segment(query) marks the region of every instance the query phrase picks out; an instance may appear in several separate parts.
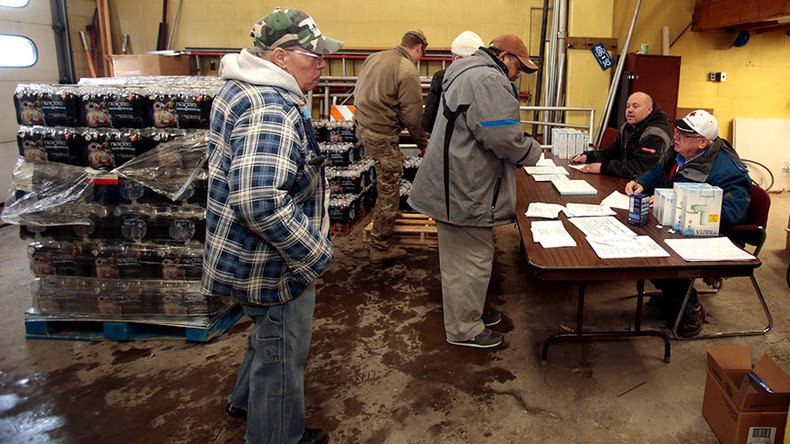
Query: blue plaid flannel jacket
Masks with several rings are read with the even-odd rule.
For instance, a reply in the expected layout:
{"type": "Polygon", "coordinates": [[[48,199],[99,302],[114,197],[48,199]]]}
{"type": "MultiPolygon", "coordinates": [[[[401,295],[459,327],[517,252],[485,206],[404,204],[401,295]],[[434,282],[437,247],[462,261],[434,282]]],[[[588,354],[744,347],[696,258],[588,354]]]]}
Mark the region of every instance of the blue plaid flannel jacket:
{"type": "Polygon", "coordinates": [[[214,295],[236,297],[243,302],[262,305],[280,304],[299,296],[305,287],[328,267],[332,254],[331,242],[320,230],[324,213],[324,167],[309,165],[308,160],[321,154],[308,119],[303,119],[299,104],[290,93],[277,87],[255,85],[231,79],[221,88],[213,102],[208,148],[209,162],[209,192],[206,220],[207,229],[202,283],[204,290],[214,295]]]}

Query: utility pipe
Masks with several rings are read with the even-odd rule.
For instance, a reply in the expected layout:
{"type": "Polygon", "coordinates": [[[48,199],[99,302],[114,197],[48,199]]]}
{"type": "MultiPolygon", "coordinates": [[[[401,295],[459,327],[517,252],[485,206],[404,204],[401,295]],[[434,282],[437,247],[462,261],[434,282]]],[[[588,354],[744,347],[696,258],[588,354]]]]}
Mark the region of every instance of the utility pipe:
{"type": "Polygon", "coordinates": [[[641,0],[637,0],[629,30],[619,58],[615,73],[609,91],[602,118],[599,124],[597,133],[595,136],[594,143],[596,146],[600,144],[606,124],[610,116],[612,106],[621,75],[632,36],[640,8],[641,4],[641,0]]]}

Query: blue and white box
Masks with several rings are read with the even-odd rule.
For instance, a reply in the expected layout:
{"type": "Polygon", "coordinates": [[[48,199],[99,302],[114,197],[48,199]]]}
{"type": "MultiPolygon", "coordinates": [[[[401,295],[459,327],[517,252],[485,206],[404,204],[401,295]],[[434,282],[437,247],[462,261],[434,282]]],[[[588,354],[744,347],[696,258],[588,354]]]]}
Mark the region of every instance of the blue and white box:
{"type": "Polygon", "coordinates": [[[654,190],[654,197],[653,212],[659,224],[669,226],[673,224],[673,220],[675,209],[675,194],[673,189],[667,188],[658,188],[654,190]]]}
{"type": "Polygon", "coordinates": [[[688,189],[684,206],[684,212],[682,218],[682,234],[688,236],[718,236],[720,227],[721,211],[723,192],[721,188],[707,184],[701,184],[702,186],[688,189]]]}
{"type": "Polygon", "coordinates": [[[647,225],[649,218],[650,196],[640,193],[629,196],[629,204],[628,223],[632,225],[641,226],[647,225]]]}

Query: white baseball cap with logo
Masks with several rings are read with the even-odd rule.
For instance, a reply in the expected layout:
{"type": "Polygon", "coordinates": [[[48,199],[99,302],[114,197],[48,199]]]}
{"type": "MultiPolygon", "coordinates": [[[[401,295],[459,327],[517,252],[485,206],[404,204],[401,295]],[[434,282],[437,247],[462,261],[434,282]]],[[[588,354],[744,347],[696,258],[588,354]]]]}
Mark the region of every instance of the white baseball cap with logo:
{"type": "Polygon", "coordinates": [[[715,117],[705,110],[698,109],[688,114],[682,119],[672,121],[678,130],[689,133],[696,133],[708,139],[713,140],[719,137],[719,126],[715,117]]]}

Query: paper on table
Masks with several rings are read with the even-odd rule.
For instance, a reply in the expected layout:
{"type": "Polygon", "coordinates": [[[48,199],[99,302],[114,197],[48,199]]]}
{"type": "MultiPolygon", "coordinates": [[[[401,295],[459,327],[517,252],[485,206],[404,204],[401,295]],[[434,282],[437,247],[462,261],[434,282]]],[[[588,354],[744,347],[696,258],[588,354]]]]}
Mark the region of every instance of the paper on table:
{"type": "Polygon", "coordinates": [[[669,257],[669,253],[656,243],[653,239],[648,236],[635,236],[637,237],[603,239],[587,238],[589,244],[601,259],[622,258],[651,257],[669,257]]]}
{"type": "Polygon", "coordinates": [[[533,175],[532,178],[537,182],[545,181],[562,180],[569,180],[568,176],[564,175],[554,174],[549,174],[545,175],[533,175]]]}
{"type": "Polygon", "coordinates": [[[633,238],[637,235],[614,216],[606,216],[604,217],[579,217],[571,218],[568,220],[587,236],[585,237],[592,238],[601,239],[605,241],[611,239],[617,239],[625,237],[633,238]]]}
{"type": "Polygon", "coordinates": [[[600,203],[611,208],[615,208],[627,210],[629,209],[629,197],[623,193],[618,191],[614,191],[600,203]]]}
{"type": "Polygon", "coordinates": [[[544,166],[556,166],[556,165],[552,159],[546,159],[543,153],[542,153],[539,160],[536,162],[535,166],[539,166],[537,167],[544,166]]]}
{"type": "Polygon", "coordinates": [[[533,241],[540,243],[543,248],[568,247],[576,247],[576,243],[567,231],[560,220],[554,221],[531,221],[531,230],[533,241]]]}
{"type": "Polygon", "coordinates": [[[596,195],[597,191],[594,187],[584,180],[579,179],[575,180],[572,179],[563,181],[559,180],[552,181],[552,183],[561,195],[596,195]]]}
{"type": "Polygon", "coordinates": [[[668,239],[665,241],[669,247],[673,249],[677,254],[687,261],[748,261],[756,258],[747,252],[738,247],[725,237],[716,237],[714,238],[696,238],[668,239]]]}
{"type": "Polygon", "coordinates": [[[562,205],[536,202],[531,202],[525,215],[527,217],[536,217],[541,218],[556,219],[560,211],[562,211],[563,207],[562,205]]]}
{"type": "Polygon", "coordinates": [[[568,217],[580,217],[603,216],[613,216],[617,214],[608,207],[603,205],[591,204],[567,203],[563,211],[568,217]]]}
{"type": "Polygon", "coordinates": [[[525,166],[524,168],[526,172],[530,175],[537,175],[556,174],[569,175],[569,173],[564,167],[560,166],[525,166]]]}
{"type": "Polygon", "coordinates": [[[586,166],[585,164],[568,164],[567,166],[574,169],[579,170],[580,170],[586,166]]]}

